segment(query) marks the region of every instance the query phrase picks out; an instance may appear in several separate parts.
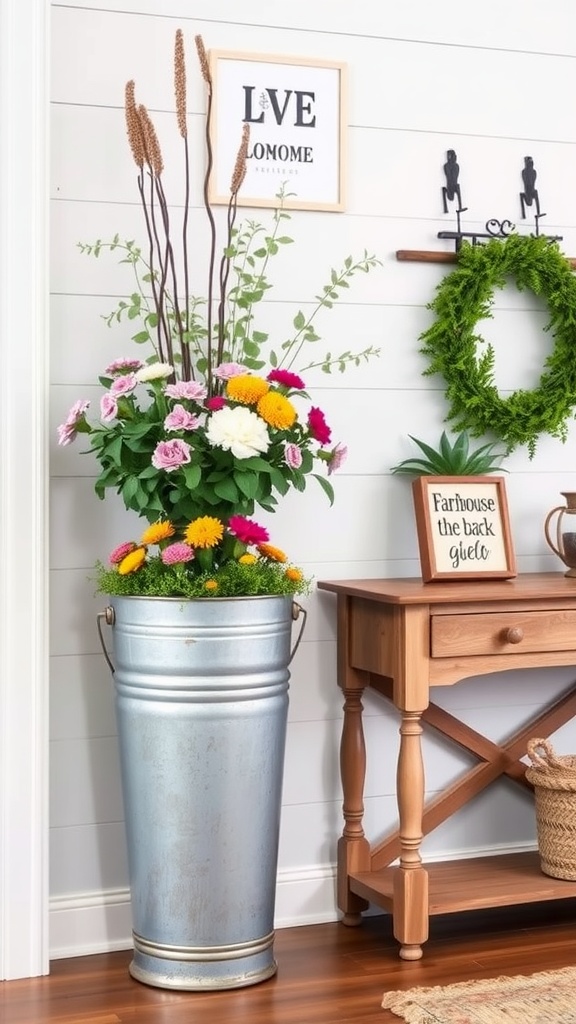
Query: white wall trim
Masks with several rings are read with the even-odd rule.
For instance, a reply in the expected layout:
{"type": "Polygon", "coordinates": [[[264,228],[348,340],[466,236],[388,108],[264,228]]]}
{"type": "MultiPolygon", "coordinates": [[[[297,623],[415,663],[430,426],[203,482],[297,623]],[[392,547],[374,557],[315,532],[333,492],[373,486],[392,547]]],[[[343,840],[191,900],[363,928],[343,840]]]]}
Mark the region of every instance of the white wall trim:
{"type": "Polygon", "coordinates": [[[1,0],[0,13],[0,337],[2,345],[0,387],[0,980],[48,973],[47,797],[48,705],[47,499],[48,283],[48,173],[47,142],[48,108],[48,0],[1,0]]]}
{"type": "MultiPolygon", "coordinates": [[[[132,947],[130,893],[128,889],[113,889],[108,891],[79,893],[51,898],[50,903],[50,957],[57,959],[128,949],[132,947]]],[[[336,867],[332,863],[290,870],[279,871],[277,879],[275,929],[325,923],[338,920],[340,916],[336,902],[336,867]]],[[[451,850],[432,856],[434,861],[460,860],[464,858],[526,852],[534,849],[534,844],[523,843],[504,846],[491,846],[476,850],[451,850]]],[[[381,914],[381,909],[374,907],[368,913],[381,914]]]]}

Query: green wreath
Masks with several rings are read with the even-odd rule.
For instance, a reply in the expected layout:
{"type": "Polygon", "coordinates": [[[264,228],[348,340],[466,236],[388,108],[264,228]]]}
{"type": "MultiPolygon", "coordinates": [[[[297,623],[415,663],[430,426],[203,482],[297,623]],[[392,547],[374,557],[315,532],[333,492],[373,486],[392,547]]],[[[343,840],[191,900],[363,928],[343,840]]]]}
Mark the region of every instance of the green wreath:
{"type": "MultiPolygon", "coordinates": [[[[503,240],[493,239],[486,244],[473,246],[464,242],[459,254],[458,266],[438,287],[435,299],[426,307],[436,312],[436,321],[419,337],[424,344],[420,351],[431,360],[423,375],[441,374],[446,382],[446,397],[450,405],[447,417],[457,430],[468,430],[474,437],[493,433],[505,444],[508,452],[526,444],[532,459],[539,434],[547,433],[564,441],[576,401],[576,281],[568,261],[562,254],[557,243],[546,238],[512,234],[503,240]],[[544,329],[553,331],[554,349],[545,362],[538,386],[532,390],[517,390],[505,398],[501,397],[493,380],[494,350],[475,332],[478,321],[492,317],[493,291],[504,287],[511,276],[520,290],[529,289],[546,300],[551,319],[544,329]],[[484,351],[478,355],[478,346],[484,346],[484,351]]],[[[522,356],[521,339],[514,339],[520,360],[522,356]]]]}

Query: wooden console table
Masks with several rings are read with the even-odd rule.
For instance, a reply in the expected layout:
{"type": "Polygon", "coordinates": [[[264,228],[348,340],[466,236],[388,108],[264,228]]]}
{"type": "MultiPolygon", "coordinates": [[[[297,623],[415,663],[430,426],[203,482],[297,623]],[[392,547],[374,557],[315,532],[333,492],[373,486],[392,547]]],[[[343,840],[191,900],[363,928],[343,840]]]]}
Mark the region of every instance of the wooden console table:
{"type": "Polygon", "coordinates": [[[420,852],[422,838],[503,774],[529,790],[522,761],[528,738],[548,736],[576,715],[576,685],[500,747],[429,701],[430,687],[452,685],[467,677],[504,670],[576,664],[576,581],[555,573],[521,575],[513,580],[423,583],[420,579],[380,579],[321,581],[318,588],[337,594],[338,682],[345,696],[341,752],[344,829],[338,845],[338,902],[346,924],[356,925],[370,901],[391,912],[402,959],[420,959],[430,915],[576,896],[576,882],[555,880],[541,873],[538,853],[497,856],[423,865],[420,852]],[[367,685],[389,699],[401,713],[400,744],[397,771],[398,829],[371,848],[362,828],[366,755],[362,721],[362,694],[367,685]],[[424,801],[424,768],[421,747],[422,721],[435,728],[478,758],[478,764],[425,806],[424,801]],[[390,866],[399,856],[399,866],[390,866]]]}

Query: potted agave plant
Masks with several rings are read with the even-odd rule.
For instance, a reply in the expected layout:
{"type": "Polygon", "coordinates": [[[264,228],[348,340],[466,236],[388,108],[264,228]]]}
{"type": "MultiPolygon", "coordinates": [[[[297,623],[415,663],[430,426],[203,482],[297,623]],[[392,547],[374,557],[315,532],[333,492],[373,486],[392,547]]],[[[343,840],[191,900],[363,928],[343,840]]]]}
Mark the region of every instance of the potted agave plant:
{"type": "Polygon", "coordinates": [[[392,473],[418,477],[422,476],[465,477],[487,475],[500,468],[500,463],[506,453],[497,451],[496,443],[485,444],[470,451],[470,439],[467,431],[462,431],[452,443],[444,430],[436,448],[409,434],[410,438],[420,449],[421,455],[410,457],[402,461],[392,468],[392,473]]]}
{"type": "Polygon", "coordinates": [[[420,454],[403,460],[392,468],[392,473],[414,477],[412,485],[422,576],[425,583],[435,579],[466,578],[478,578],[483,574],[508,578],[516,573],[508,522],[504,478],[489,476],[501,468],[500,463],[506,452],[498,451],[496,443],[484,444],[471,450],[469,434],[464,429],[452,442],[444,430],[436,448],[417,438],[411,437],[420,450],[420,454]],[[496,571],[492,566],[492,536],[498,553],[496,571]],[[499,564],[500,555],[504,564],[499,564]]]}
{"type": "Polygon", "coordinates": [[[368,253],[333,270],[310,313],[296,312],[289,339],[275,343],[255,325],[255,308],[268,292],[270,263],[289,242],[282,191],[270,225],[237,221],[237,197],[246,172],[249,128],[244,128],[222,226],[210,204],[212,78],[202,38],[194,40],[207,92],[205,206],[210,232],[205,296],[190,294],[190,267],[201,255],[191,249],[187,217],[191,206],[183,35],[177,31],[174,53],[176,118],[184,153],[184,213],[178,227],[164,190],[162,149],[147,108],[136,101],[133,81],[126,86],[126,122],[145,227],[145,244],[115,238],[79,246],[84,254],[96,257],[109,250],[134,273],[136,288],[106,319],[134,324],[137,355],[116,359],[101,374],[102,395],[97,416],[91,419],[87,400],[78,400],[59,429],[60,445],[83,437],[101,467],[95,486],[99,499],[114,491],[142,523],[133,538],[121,539],[105,563],[97,565],[97,587],[109,602],[97,621],[111,626],[111,654],[105,653],[114,675],[132,902],[134,956],[130,969],[135,978],[154,986],[187,990],[238,987],[265,980],[275,972],[273,921],[293,620],[302,611],[295,598],[310,588],[303,572],[273,543],[256,510],[272,511],[291,488],[301,492],[313,477],[332,502],[331,477],[346,457],[346,445],[334,442],[324,412],[310,401],[304,378],[312,367],[343,370],[378,354],[375,348],[305,359],[307,345],[318,342],[316,315],[331,307],[356,274],[368,272],[380,262],[368,253]]]}

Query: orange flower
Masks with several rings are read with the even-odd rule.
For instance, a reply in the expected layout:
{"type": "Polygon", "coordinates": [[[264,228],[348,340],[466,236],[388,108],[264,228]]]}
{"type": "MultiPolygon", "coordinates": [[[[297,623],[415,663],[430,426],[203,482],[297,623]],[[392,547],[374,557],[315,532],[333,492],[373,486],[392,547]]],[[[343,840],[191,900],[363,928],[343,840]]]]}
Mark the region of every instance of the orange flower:
{"type": "Polygon", "coordinates": [[[214,517],[204,516],[196,519],[189,524],[185,532],[185,541],[194,548],[211,548],[216,546],[223,537],[224,527],[222,522],[214,517]]]}
{"type": "Polygon", "coordinates": [[[118,573],[121,575],[127,575],[136,571],[141,568],[146,558],[146,548],[142,547],[137,547],[126,555],[125,557],[118,566],[118,573]]]}
{"type": "Polygon", "coordinates": [[[174,535],[175,531],[173,525],[167,520],[163,520],[150,525],[144,532],[141,537],[140,543],[143,545],[152,545],[157,543],[174,535]]]}
{"type": "Polygon", "coordinates": [[[283,395],[277,392],[270,392],[260,398],[257,404],[257,411],[267,424],[278,429],[287,429],[291,427],[296,420],[297,416],[296,410],[291,402],[283,395]]]}
{"type": "Polygon", "coordinates": [[[300,582],[303,577],[302,571],[294,567],[290,567],[285,570],[285,577],[292,582],[300,582]]]}
{"type": "Polygon", "coordinates": [[[247,405],[255,405],[269,390],[270,384],[265,379],[245,374],[240,374],[230,379],[227,384],[226,389],[227,396],[231,399],[247,405]]]}
{"type": "Polygon", "coordinates": [[[263,556],[275,561],[283,563],[287,561],[287,555],[280,549],[269,543],[262,543],[257,546],[258,550],[263,556]]]}
{"type": "Polygon", "coordinates": [[[205,590],[211,592],[215,592],[218,588],[218,582],[213,579],[209,579],[205,584],[205,590]]]}

